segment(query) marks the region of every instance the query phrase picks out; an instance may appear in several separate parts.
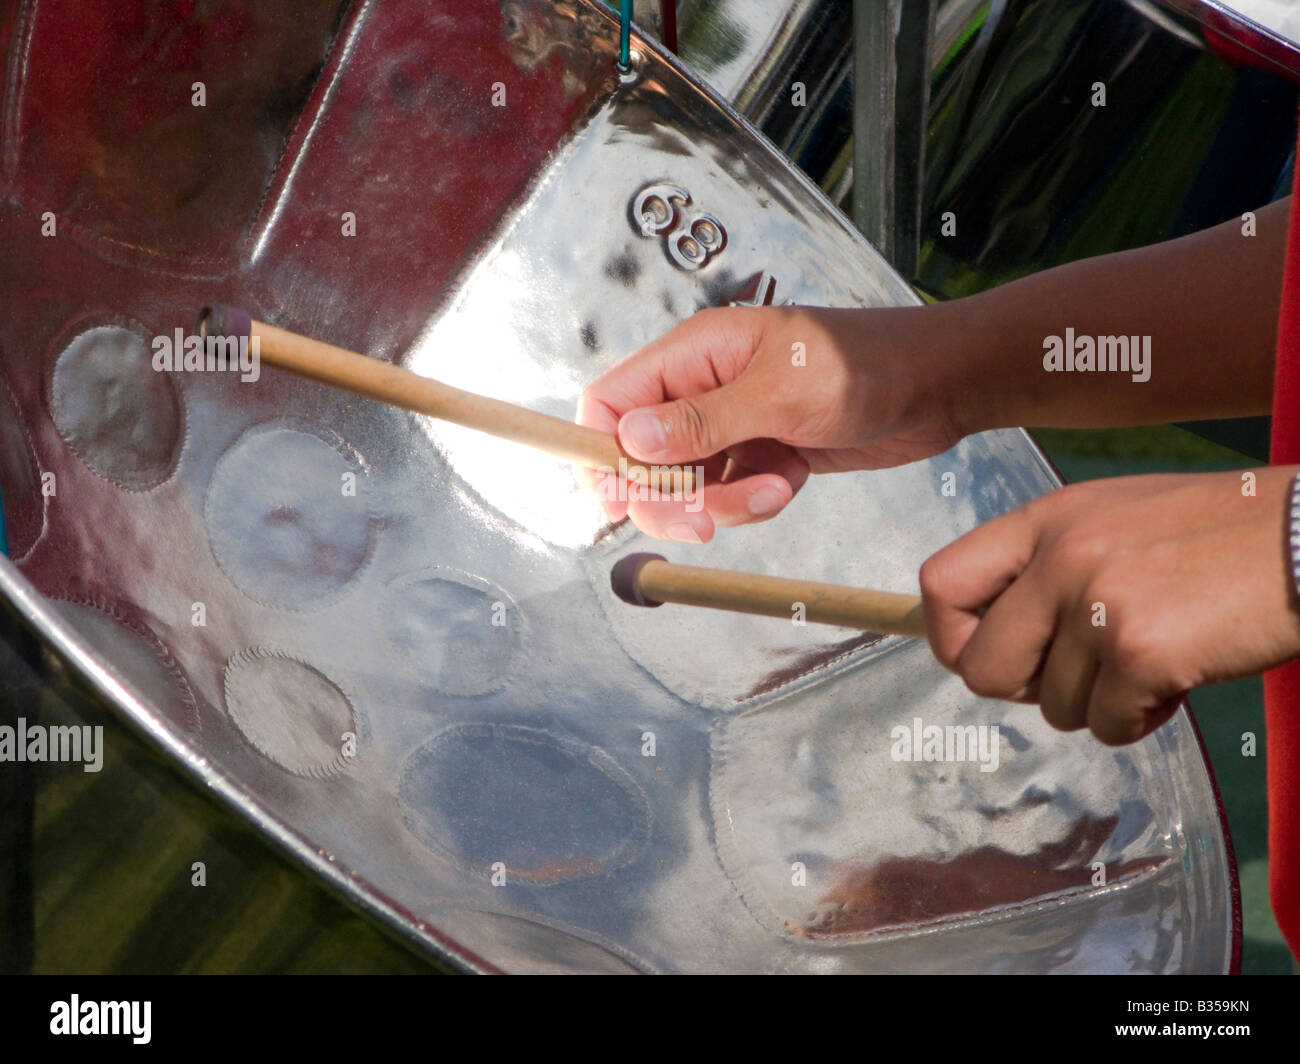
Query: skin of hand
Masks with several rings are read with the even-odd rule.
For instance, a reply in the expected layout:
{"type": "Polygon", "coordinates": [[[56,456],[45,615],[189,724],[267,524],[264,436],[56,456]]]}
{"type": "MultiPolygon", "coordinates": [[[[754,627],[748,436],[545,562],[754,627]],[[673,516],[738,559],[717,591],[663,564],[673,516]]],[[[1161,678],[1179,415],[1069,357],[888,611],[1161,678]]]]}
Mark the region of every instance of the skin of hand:
{"type": "Polygon", "coordinates": [[[609,490],[612,474],[585,470],[582,475],[614,522],[626,516],[650,536],[699,543],[709,541],[716,528],[770,518],[782,509],[812,473],[893,466],[939,454],[954,445],[963,434],[938,391],[926,392],[938,346],[916,342],[927,333],[927,307],[900,307],[868,312],[822,308],[737,308],[702,310],[591,383],[580,398],[578,422],[618,436],[625,449],[639,460],[660,465],[697,463],[703,466],[703,508],[692,511],[685,500],[631,498],[622,502],[609,490]]]}
{"type": "Polygon", "coordinates": [[[1254,470],[1254,495],[1243,492],[1243,473],[1137,476],[1083,483],[1057,490],[973,530],[930,557],[919,572],[929,639],[936,657],[979,695],[1040,704],[1047,722],[1064,731],[1087,727],[1104,743],[1118,745],[1141,739],[1171,716],[1183,694],[1194,687],[1255,674],[1300,655],[1300,612],[1292,586],[1284,518],[1294,466],[1254,470]]]}

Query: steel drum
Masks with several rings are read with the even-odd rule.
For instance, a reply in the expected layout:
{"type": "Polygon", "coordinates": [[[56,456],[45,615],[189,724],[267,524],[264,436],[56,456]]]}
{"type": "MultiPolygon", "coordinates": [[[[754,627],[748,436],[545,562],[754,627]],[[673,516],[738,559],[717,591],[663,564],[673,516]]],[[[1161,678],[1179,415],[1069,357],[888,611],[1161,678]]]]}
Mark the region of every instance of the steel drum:
{"type": "Polygon", "coordinates": [[[801,173],[659,47],[638,37],[633,71],[615,73],[616,21],[602,5],[571,0],[225,3],[164,25],[138,0],[87,14],[71,0],[30,0],[4,9],[3,256],[0,260],[0,474],[12,561],[0,562],[0,586],[36,639],[191,778],[344,897],[423,950],[473,970],[644,972],[1222,972],[1234,959],[1235,881],[1213,783],[1185,711],[1140,744],[1117,750],[1048,728],[1037,709],[975,698],[916,641],[677,608],[639,612],[612,599],[607,574],[616,557],[653,546],[674,560],[911,591],[923,558],[959,534],[1059,483],[1022,431],[986,432],[933,460],[889,471],[816,478],[778,521],[726,532],[704,549],[651,544],[626,523],[611,528],[567,466],[549,457],[285,376],[154,372],[150,348],[212,299],[246,307],[262,320],[567,418],[585,382],[696,308],[741,301],[881,307],[917,297],[801,173]],[[998,762],[894,760],[897,729],[992,727],[998,762]]]}

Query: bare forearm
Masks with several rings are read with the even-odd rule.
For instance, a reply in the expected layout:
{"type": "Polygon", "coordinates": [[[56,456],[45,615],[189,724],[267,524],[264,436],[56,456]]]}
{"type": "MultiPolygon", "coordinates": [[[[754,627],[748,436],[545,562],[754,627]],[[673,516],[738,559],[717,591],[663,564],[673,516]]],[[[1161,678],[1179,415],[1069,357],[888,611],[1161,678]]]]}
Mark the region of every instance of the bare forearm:
{"type": "MultiPolygon", "coordinates": [[[[923,309],[925,348],[950,397],[954,419],[968,431],[1022,424],[1063,427],[1101,427],[1265,413],[1270,407],[1275,342],[1290,198],[1257,211],[1255,236],[1244,235],[1241,219],[1182,238],[1140,249],[1085,260],[1043,272],[973,297],[923,309]],[[1098,369],[1097,339],[1134,336],[1149,354],[1147,380],[1134,380],[1141,351],[1133,351],[1129,372],[1098,369]],[[1045,366],[1045,356],[1072,345],[1081,355],[1070,349],[1066,367],[1045,366]]],[[[1103,342],[1113,362],[1123,347],[1107,339],[1103,342]]]]}

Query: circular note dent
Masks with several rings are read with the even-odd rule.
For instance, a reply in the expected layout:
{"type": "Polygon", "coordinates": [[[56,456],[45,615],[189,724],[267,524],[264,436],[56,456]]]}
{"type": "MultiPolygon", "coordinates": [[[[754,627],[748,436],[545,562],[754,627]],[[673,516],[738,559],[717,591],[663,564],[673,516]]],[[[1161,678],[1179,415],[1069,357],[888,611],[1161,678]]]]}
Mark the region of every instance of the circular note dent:
{"type": "Polygon", "coordinates": [[[474,696],[494,692],[506,687],[524,644],[523,618],[517,605],[505,592],[485,579],[442,566],[397,578],[390,582],[385,627],[390,642],[414,678],[447,695],[474,696]]]}
{"type": "Polygon", "coordinates": [[[358,723],[352,702],[345,693],[314,666],[284,650],[270,646],[257,646],[240,651],[229,660],[224,671],[225,709],[236,727],[259,752],[294,775],[324,779],[342,771],[350,761],[345,736],[358,734],[358,723]]]}
{"type": "Polygon", "coordinates": [[[160,710],[191,733],[197,731],[200,725],[197,701],[186,675],[167,646],[152,629],[142,621],[135,607],[96,595],[68,592],[52,600],[61,614],[86,635],[111,663],[147,700],[151,708],[160,710]]]}
{"type": "Polygon", "coordinates": [[[374,524],[367,500],[366,473],[363,462],[340,441],[330,442],[315,433],[279,423],[247,432],[218,460],[205,501],[205,521],[215,559],[233,583],[246,594],[263,604],[291,609],[314,609],[345,586],[366,564],[373,548],[374,524]]]}
{"type": "Polygon", "coordinates": [[[651,817],[647,799],[635,780],[599,748],[520,725],[464,724],[439,732],[408,759],[400,777],[399,794],[406,822],[417,837],[461,866],[488,875],[498,862],[505,867],[507,880],[545,885],[612,872],[632,862],[649,841],[651,817]]]}
{"type": "Polygon", "coordinates": [[[126,327],[106,324],[84,330],[73,337],[55,359],[51,385],[51,415],[59,434],[91,471],[127,490],[147,490],[165,481],[174,469],[183,436],[183,412],[179,394],[169,374],[152,369],[150,338],[143,326],[126,327]]]}

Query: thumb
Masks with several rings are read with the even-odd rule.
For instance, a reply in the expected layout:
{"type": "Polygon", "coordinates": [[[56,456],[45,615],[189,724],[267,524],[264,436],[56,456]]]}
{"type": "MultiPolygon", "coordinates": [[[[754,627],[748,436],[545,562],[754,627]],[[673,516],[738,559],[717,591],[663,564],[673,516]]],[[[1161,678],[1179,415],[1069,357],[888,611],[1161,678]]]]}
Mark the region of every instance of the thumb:
{"type": "Polygon", "coordinates": [[[680,463],[706,458],[736,444],[772,434],[758,424],[762,404],[753,400],[734,382],[721,387],[666,403],[632,410],[622,416],[618,428],[619,440],[632,457],[664,464],[680,463]]]}

